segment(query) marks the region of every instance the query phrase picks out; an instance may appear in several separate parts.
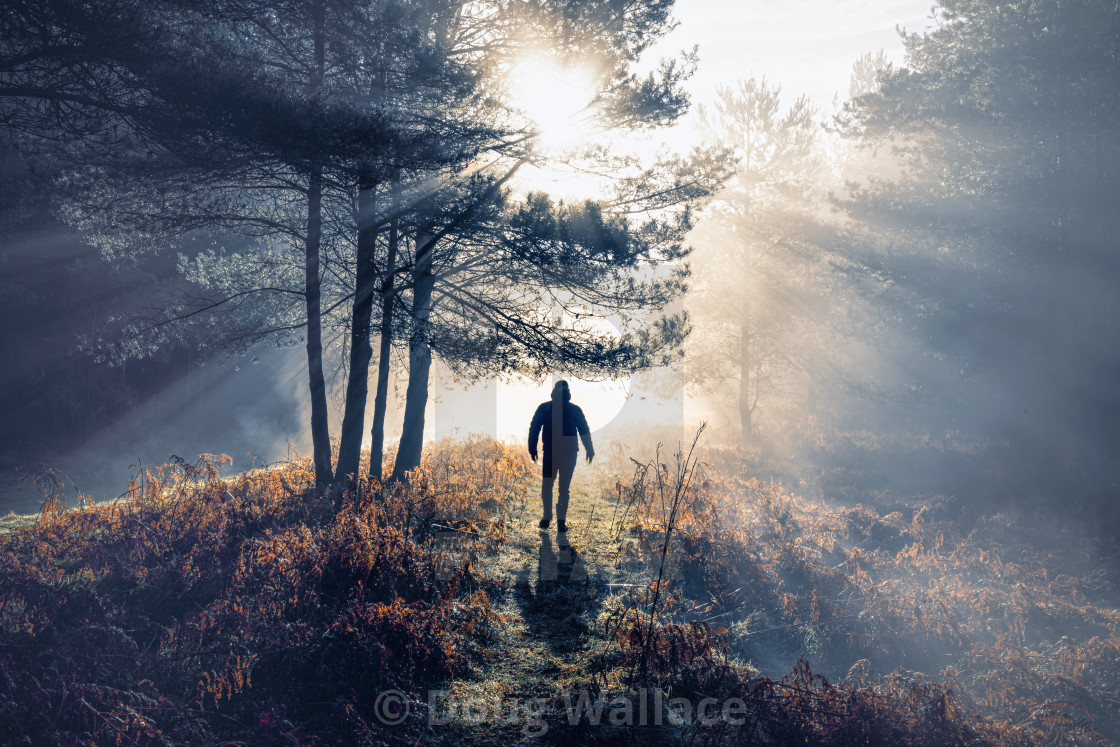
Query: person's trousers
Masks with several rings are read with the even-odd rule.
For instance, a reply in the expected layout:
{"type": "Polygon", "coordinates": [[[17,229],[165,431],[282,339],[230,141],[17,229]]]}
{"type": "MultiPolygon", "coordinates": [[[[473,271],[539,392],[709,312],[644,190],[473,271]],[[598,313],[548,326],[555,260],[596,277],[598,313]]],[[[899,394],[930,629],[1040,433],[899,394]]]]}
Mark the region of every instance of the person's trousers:
{"type": "Polygon", "coordinates": [[[563,437],[543,449],[542,480],[542,492],[543,518],[550,521],[553,515],[552,504],[553,487],[557,474],[559,475],[559,485],[556,503],[556,517],[559,522],[565,522],[570,495],[570,487],[578,457],[578,442],[575,438],[563,437]]]}

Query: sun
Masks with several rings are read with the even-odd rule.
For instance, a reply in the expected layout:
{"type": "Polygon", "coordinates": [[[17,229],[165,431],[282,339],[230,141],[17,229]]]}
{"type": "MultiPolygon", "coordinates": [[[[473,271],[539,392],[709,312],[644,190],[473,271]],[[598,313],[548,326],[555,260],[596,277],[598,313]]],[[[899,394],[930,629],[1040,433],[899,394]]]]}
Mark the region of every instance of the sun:
{"type": "Polygon", "coordinates": [[[593,121],[596,81],[592,71],[577,65],[563,65],[550,55],[536,52],[526,56],[510,70],[509,90],[511,106],[526,116],[537,133],[536,144],[537,151],[552,153],[571,150],[588,141],[594,133],[593,121]]]}

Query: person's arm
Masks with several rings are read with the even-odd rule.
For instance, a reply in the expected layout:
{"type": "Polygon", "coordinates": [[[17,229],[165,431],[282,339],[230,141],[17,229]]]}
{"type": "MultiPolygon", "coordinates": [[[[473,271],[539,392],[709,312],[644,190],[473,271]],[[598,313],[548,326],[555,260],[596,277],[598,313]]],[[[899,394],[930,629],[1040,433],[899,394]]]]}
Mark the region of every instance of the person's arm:
{"type": "Polygon", "coordinates": [[[588,464],[594,459],[594,451],[589,428],[581,408],[575,405],[576,423],[577,431],[586,451],[586,457],[588,464]]]}
{"type": "Polygon", "coordinates": [[[544,412],[543,414],[544,405],[540,405],[536,410],[532,419],[529,432],[528,446],[529,454],[534,462],[538,459],[537,445],[540,432],[544,424],[544,412]]]}

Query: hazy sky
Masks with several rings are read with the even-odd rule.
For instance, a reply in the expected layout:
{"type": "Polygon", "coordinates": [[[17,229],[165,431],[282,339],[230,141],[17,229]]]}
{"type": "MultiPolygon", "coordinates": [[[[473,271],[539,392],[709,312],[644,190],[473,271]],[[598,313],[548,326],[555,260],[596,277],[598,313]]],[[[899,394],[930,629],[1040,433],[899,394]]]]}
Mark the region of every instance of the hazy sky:
{"type": "Polygon", "coordinates": [[[662,56],[700,44],[700,67],[690,86],[696,103],[712,101],[717,86],[757,74],[782,85],[784,92],[792,96],[807,93],[822,107],[830,106],[834,93],[846,96],[852,63],[862,54],[883,49],[891,61],[902,62],[902,46],[895,28],[901,26],[912,32],[923,31],[929,23],[930,0],[755,0],[749,3],[738,0],[678,0],[675,8],[681,26],[654,49],[662,56]]]}
{"type": "MultiPolygon", "coordinates": [[[[679,27],[647,52],[638,71],[653,70],[659,60],[699,46],[699,69],[687,85],[694,104],[710,105],[715,99],[717,87],[755,76],[765,76],[771,84],[783,86],[783,103],[788,106],[799,95],[806,94],[819,106],[822,120],[831,113],[834,96],[846,99],[853,62],[863,54],[883,50],[892,63],[903,63],[903,49],[897,26],[912,32],[924,31],[930,24],[930,0],[752,0],[678,0],[675,8],[679,27]]],[[[600,181],[563,170],[542,170],[526,167],[517,179],[527,189],[541,189],[559,197],[585,199],[601,192],[600,181]]],[[[686,153],[700,138],[689,115],[674,127],[624,143],[617,140],[616,147],[643,153],[662,145],[686,153]]],[[[566,89],[554,87],[538,90],[538,104],[564,111],[564,103],[555,97],[566,89]]],[[[532,86],[539,84],[540,73],[531,78],[532,86]]],[[[519,104],[533,110],[531,100],[519,104]]],[[[584,103],[570,105],[573,112],[584,103]]],[[[571,113],[562,113],[562,121],[571,113]]]]}

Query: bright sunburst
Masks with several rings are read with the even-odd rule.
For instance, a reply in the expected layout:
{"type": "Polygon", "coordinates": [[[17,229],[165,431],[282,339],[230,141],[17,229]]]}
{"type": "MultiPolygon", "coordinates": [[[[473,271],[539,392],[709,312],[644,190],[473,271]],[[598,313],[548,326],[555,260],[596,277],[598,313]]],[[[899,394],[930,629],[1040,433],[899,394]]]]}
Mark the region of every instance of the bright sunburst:
{"type": "Polygon", "coordinates": [[[595,77],[590,70],[574,66],[562,65],[549,55],[538,53],[527,56],[511,70],[509,90],[512,106],[522,111],[532,122],[538,134],[536,146],[542,152],[553,152],[569,150],[582,144],[593,134],[591,124],[591,106],[595,96],[595,77]]]}

